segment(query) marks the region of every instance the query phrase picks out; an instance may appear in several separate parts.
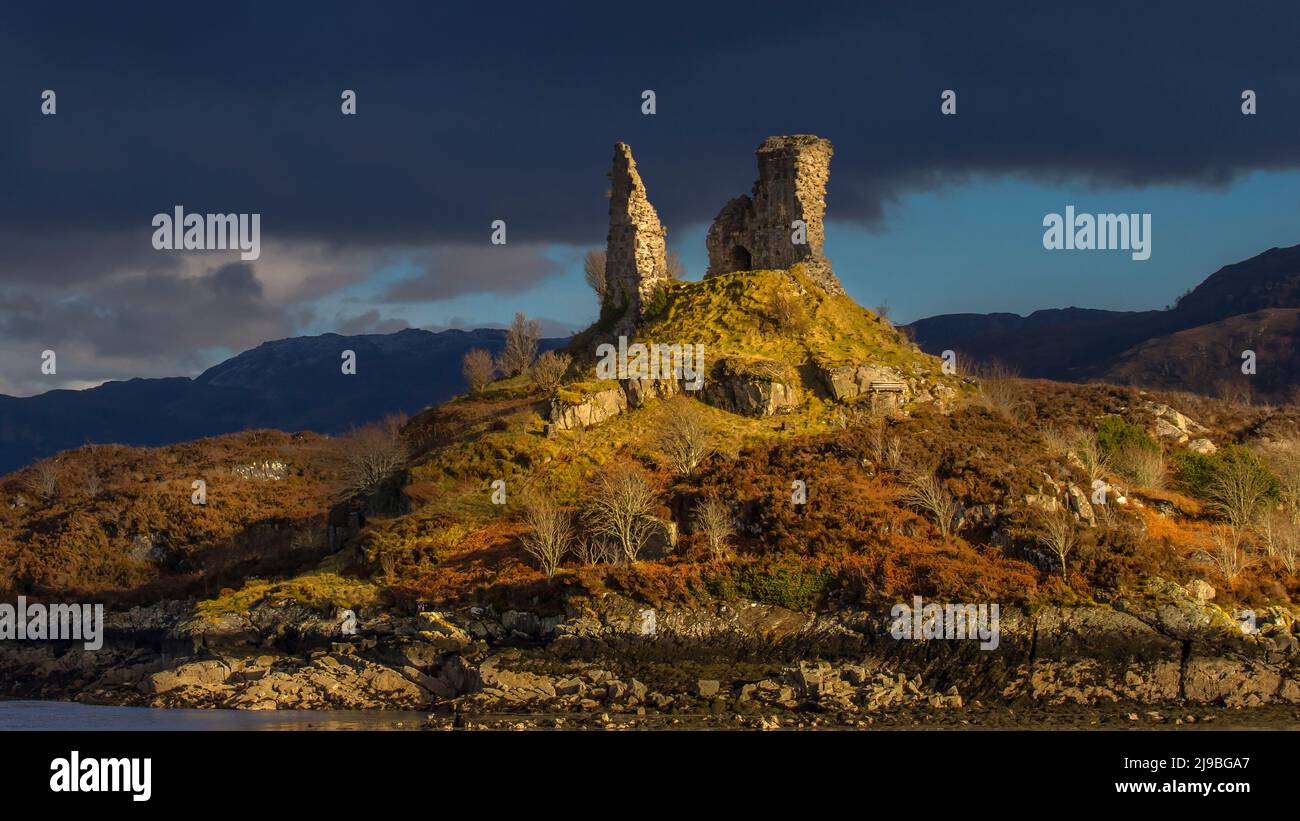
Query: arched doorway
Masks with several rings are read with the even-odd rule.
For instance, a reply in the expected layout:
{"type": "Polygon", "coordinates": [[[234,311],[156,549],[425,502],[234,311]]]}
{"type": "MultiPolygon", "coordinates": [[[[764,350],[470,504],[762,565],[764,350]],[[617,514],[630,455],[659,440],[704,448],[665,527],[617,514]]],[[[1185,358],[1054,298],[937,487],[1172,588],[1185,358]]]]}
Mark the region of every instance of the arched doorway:
{"type": "Polygon", "coordinates": [[[742,246],[737,245],[732,249],[731,256],[732,270],[745,271],[752,270],[753,265],[751,253],[742,246]]]}

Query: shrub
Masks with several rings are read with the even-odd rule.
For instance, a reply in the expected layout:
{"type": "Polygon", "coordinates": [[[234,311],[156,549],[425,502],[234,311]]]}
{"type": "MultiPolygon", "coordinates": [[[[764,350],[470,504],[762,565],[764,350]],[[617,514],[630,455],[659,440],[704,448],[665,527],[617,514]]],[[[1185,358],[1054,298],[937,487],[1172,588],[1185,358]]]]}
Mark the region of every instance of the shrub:
{"type": "Polygon", "coordinates": [[[1218,461],[1214,456],[1188,451],[1179,451],[1172,455],[1173,473],[1178,483],[1193,496],[1204,499],[1208,498],[1209,489],[1218,461]]]}
{"type": "Polygon", "coordinates": [[[1246,448],[1239,446],[1229,446],[1212,455],[1185,452],[1174,455],[1176,475],[1180,483],[1192,494],[1208,501],[1236,528],[1247,528],[1256,524],[1270,502],[1276,502],[1281,494],[1281,485],[1261,458],[1246,448]]]}
{"type": "Polygon", "coordinates": [[[24,480],[23,485],[28,491],[38,498],[44,500],[50,500],[56,497],[58,493],[59,483],[58,471],[50,461],[42,461],[32,467],[24,480]]]}
{"type": "Polygon", "coordinates": [[[561,383],[571,364],[570,354],[548,351],[540,355],[529,370],[530,377],[537,387],[546,392],[551,392],[561,383]]]}
{"type": "Polygon", "coordinates": [[[999,361],[992,361],[987,363],[975,364],[970,370],[977,383],[980,402],[989,410],[1007,420],[1014,420],[1021,409],[1022,395],[1017,373],[1010,367],[999,361]]]}
{"type": "Polygon", "coordinates": [[[660,282],[654,286],[642,304],[642,315],[646,318],[656,317],[664,313],[668,305],[670,288],[667,282],[660,282]]]}
{"type": "Polygon", "coordinates": [[[465,354],[462,361],[462,374],[471,393],[476,394],[480,393],[486,385],[492,381],[496,371],[491,355],[488,351],[481,349],[472,349],[465,354]]]}
{"type": "Polygon", "coordinates": [[[1099,480],[1103,480],[1110,469],[1109,460],[1105,450],[1101,447],[1097,434],[1087,428],[1076,428],[1070,433],[1071,449],[1078,458],[1088,476],[1090,485],[1099,480]]]}
{"type": "Polygon", "coordinates": [[[404,466],[412,455],[402,432],[405,418],[399,415],[391,415],[382,421],[355,429],[345,436],[335,441],[330,458],[339,477],[340,496],[344,498],[370,494],[376,491],[382,483],[404,466]]]}
{"type": "Polygon", "coordinates": [[[1114,459],[1115,466],[1124,479],[1136,485],[1155,490],[1161,489],[1165,486],[1166,470],[1164,455],[1160,448],[1151,449],[1137,444],[1130,443],[1123,446],[1114,459]]]}
{"type": "Polygon", "coordinates": [[[1109,459],[1117,461],[1124,452],[1131,449],[1154,451],[1160,451],[1160,445],[1142,428],[1127,422],[1119,416],[1110,415],[1104,418],[1098,426],[1097,437],[1098,444],[1109,459]]]}
{"type": "Polygon", "coordinates": [[[748,600],[805,612],[813,610],[823,595],[834,583],[836,576],[824,568],[813,565],[797,557],[784,557],[777,562],[745,564],[734,568],[724,575],[711,579],[709,583],[710,592],[722,598],[748,600]]]}
{"type": "Polygon", "coordinates": [[[904,480],[907,490],[903,497],[904,501],[930,516],[945,541],[950,537],[954,520],[962,509],[961,505],[944,485],[933,468],[924,468],[913,466],[904,469],[904,480]]]}
{"type": "Polygon", "coordinates": [[[768,301],[767,310],[772,321],[779,331],[796,334],[802,334],[808,331],[811,323],[805,305],[798,297],[783,290],[779,290],[774,292],[768,301]]]}
{"type": "Polygon", "coordinates": [[[1228,582],[1232,582],[1246,569],[1255,563],[1255,558],[1250,555],[1243,544],[1241,531],[1231,524],[1217,526],[1211,530],[1206,549],[1199,550],[1194,553],[1194,558],[1209,564],[1228,582]]]}

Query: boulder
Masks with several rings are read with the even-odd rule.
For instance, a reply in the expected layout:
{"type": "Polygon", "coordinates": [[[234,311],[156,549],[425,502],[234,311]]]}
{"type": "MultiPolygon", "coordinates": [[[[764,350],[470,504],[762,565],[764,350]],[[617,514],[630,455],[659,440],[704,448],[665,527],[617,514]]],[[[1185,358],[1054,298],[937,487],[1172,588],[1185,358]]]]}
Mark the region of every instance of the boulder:
{"type": "Polygon", "coordinates": [[[559,391],[551,398],[550,413],[550,420],[553,427],[558,430],[572,430],[600,424],[627,410],[628,400],[621,387],[612,387],[579,395],[575,399],[559,391]]]}

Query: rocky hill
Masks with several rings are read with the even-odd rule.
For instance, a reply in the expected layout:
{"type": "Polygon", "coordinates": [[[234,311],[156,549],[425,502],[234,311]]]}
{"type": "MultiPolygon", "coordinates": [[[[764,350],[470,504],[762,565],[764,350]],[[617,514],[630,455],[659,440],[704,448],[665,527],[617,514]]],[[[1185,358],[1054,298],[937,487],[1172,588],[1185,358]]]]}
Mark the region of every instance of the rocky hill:
{"type": "Polygon", "coordinates": [[[1285,353],[1290,343],[1284,313],[1300,308],[1300,246],[1271,249],[1250,259],[1220,269],[1163,311],[1118,312],[1075,308],[1036,311],[1025,318],[1014,314],[959,314],[934,316],[911,323],[906,329],[926,352],[957,351],[978,362],[1000,361],[1026,376],[1079,381],[1119,379],[1129,384],[1179,388],[1207,394],[1246,393],[1268,401],[1286,400],[1299,381],[1285,353]],[[1242,379],[1241,352],[1252,345],[1271,354],[1261,358],[1255,379],[1242,379]]]}
{"type": "MultiPolygon", "coordinates": [[[[108,383],[88,390],[57,390],[26,398],[0,396],[0,473],[7,473],[58,451],[90,443],[155,446],[248,429],[271,428],[337,433],[393,413],[413,413],[464,390],[459,361],[466,351],[475,347],[499,352],[505,332],[492,329],[432,332],[409,328],[398,333],[343,336],[332,334],[270,341],[216,365],[194,378],[138,379],[108,383]],[[359,359],[356,374],[344,375],[341,370],[341,353],[352,349],[359,359]]],[[[563,344],[563,340],[542,340],[543,351],[563,344]]]]}
{"type": "MultiPolygon", "coordinates": [[[[947,723],[986,726],[1127,722],[1129,712],[1202,722],[1244,706],[1291,718],[1300,699],[1300,441],[1299,410],[1118,386],[1017,379],[996,371],[961,379],[835,288],[829,264],[712,271],[699,283],[664,276],[662,232],[627,146],[616,149],[605,309],[599,322],[543,361],[414,415],[403,428],[375,426],[333,439],[268,432],[238,434],[158,449],[85,447],[50,458],[0,481],[0,576],[11,594],[50,600],[89,596],[112,604],[108,650],[87,661],[68,647],[0,647],[0,677],[9,694],[163,706],[416,708],[434,711],[433,724],[664,726],[676,722],[772,727],[816,721],[837,726],[947,723]],[[896,612],[918,601],[1001,614],[984,639],[899,634],[896,612]],[[641,372],[657,344],[671,367],[641,372]],[[207,481],[207,504],[193,503],[193,479],[207,481]]],[[[821,145],[812,138],[764,141],[755,213],[815,215],[816,186],[769,187],[809,157],[784,148],[821,145]]],[[[744,228],[744,204],[723,207],[727,235],[748,243],[744,228]]]]}

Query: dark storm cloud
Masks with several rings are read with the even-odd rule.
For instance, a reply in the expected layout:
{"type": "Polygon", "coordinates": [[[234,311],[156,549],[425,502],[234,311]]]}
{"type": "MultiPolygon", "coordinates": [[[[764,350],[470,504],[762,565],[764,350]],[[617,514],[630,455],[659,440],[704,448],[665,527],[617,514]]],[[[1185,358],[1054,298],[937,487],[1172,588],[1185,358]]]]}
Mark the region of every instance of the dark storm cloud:
{"type": "Polygon", "coordinates": [[[419,272],[396,281],[387,288],[381,299],[386,302],[424,302],[441,300],[468,293],[499,292],[519,292],[561,272],[562,268],[558,262],[544,256],[545,248],[537,245],[508,244],[497,246],[483,243],[478,245],[454,245],[423,254],[419,272]]]}
{"type": "Polygon", "coordinates": [[[1300,64],[1295,47],[1300,19],[1287,5],[1241,7],[1215,3],[1078,4],[1055,10],[1032,4],[954,4],[946,9],[867,8],[869,4],[657,4],[620,13],[607,4],[541,4],[295,5],[227,3],[196,20],[169,4],[42,6],[8,11],[0,49],[4,122],[0,145],[0,223],[36,235],[73,230],[137,230],[152,214],[180,203],[197,210],[260,212],[268,239],[369,243],[486,242],[492,219],[508,219],[514,240],[590,243],[604,239],[604,172],[615,139],[633,143],[656,205],[673,226],[706,219],[753,180],[752,148],[768,133],[817,132],[836,142],[830,199],[834,218],[872,221],[896,192],[975,172],[1004,172],[1133,184],[1180,181],[1220,184],[1244,170],[1300,163],[1300,64]],[[1260,115],[1244,118],[1237,109],[1242,88],[1258,90],[1260,115]],[[359,91],[359,116],[343,117],[337,107],[343,87],[359,91]],[[59,115],[38,116],[39,90],[59,92],[59,115]],[[939,92],[958,90],[958,117],[939,117],[939,92]],[[639,94],[647,87],[658,93],[658,114],[641,116],[639,94]]]}
{"type": "Polygon", "coordinates": [[[381,285],[380,297],[335,320],[342,328],[396,328],[397,303],[435,301],[465,294],[518,292],[544,281],[562,267],[546,254],[555,243],[587,248],[605,240],[607,173],[615,140],[630,141],[660,216],[674,230],[706,220],[754,181],[754,147],[769,134],[813,132],[835,142],[828,217],[875,226],[892,198],[986,173],[1114,185],[1187,182],[1218,186],[1249,170],[1300,166],[1300,16],[1286,4],[1132,3],[1044,8],[1042,4],[690,3],[626,7],[606,3],[326,4],[226,3],[205,7],[158,3],[29,4],[6,9],[0,29],[0,339],[9,355],[0,371],[0,391],[36,389],[28,376],[41,348],[60,344],[76,380],[169,373],[206,364],[202,351],[235,349],[296,331],[318,314],[313,304],[397,265],[417,272],[381,285]],[[194,213],[261,213],[263,256],[256,264],[201,269],[193,258],[152,250],[150,219],[179,205],[194,213]],[[940,92],[958,91],[958,116],[939,116],[940,92]],[[490,247],[491,223],[507,220],[510,245],[490,247]],[[1259,115],[1239,114],[1244,88],[1259,92],[1259,115]],[[357,90],[359,115],[340,114],[340,91],[357,90]],[[39,114],[43,89],[58,92],[58,115],[39,114]],[[657,115],[640,114],[643,89],[657,92],[657,115]]]}
{"type": "Polygon", "coordinates": [[[53,350],[59,355],[61,377],[90,384],[106,378],[173,375],[208,364],[196,356],[204,349],[239,351],[266,340],[291,335],[294,326],[286,309],[268,302],[251,264],[234,261],[193,277],[151,273],[94,285],[73,296],[38,298],[25,291],[0,296],[0,347],[6,352],[4,373],[0,373],[0,393],[24,393],[51,386],[36,367],[41,349],[53,350]]]}

